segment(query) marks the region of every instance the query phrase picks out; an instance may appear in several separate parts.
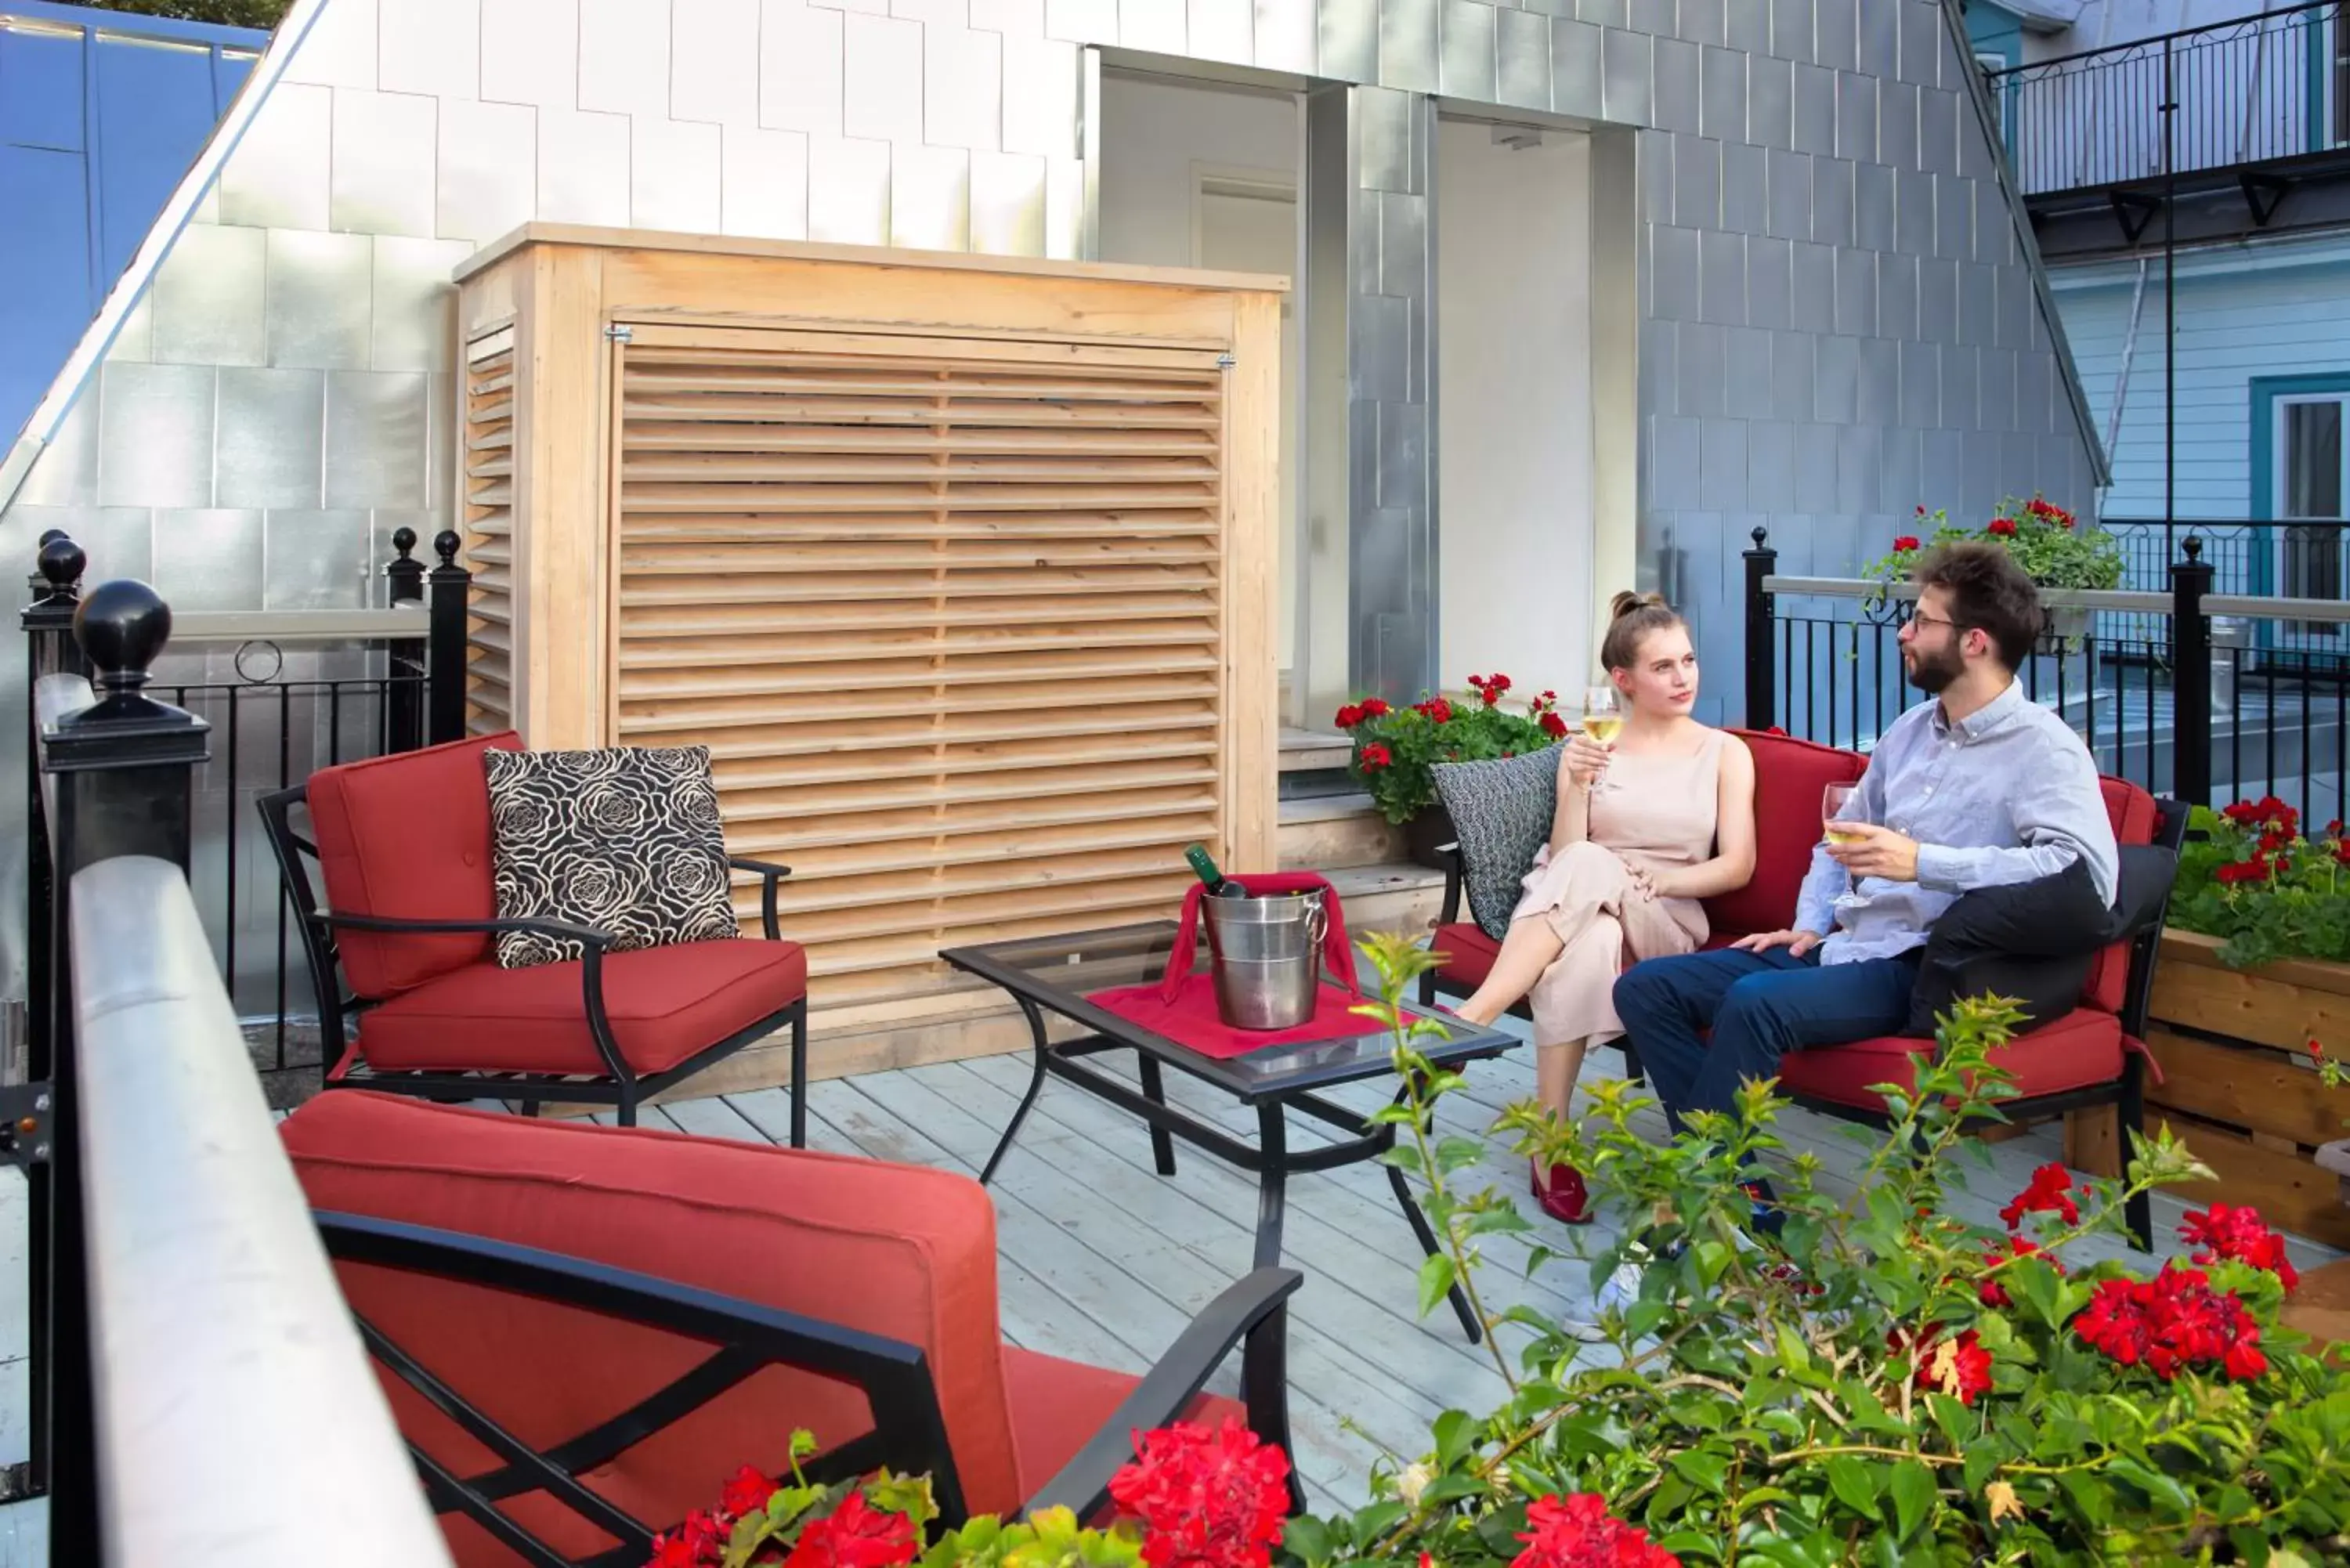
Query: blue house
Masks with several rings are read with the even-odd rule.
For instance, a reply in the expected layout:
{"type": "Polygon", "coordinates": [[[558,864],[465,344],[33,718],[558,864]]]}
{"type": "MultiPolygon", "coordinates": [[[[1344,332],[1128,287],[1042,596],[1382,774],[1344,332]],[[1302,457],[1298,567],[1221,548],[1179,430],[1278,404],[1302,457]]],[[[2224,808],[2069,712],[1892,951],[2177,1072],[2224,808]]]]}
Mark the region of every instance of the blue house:
{"type": "Polygon", "coordinates": [[[0,0],[0,442],[14,437],[57,372],[182,174],[190,167],[268,39],[265,33],[26,0],[0,0]]]}

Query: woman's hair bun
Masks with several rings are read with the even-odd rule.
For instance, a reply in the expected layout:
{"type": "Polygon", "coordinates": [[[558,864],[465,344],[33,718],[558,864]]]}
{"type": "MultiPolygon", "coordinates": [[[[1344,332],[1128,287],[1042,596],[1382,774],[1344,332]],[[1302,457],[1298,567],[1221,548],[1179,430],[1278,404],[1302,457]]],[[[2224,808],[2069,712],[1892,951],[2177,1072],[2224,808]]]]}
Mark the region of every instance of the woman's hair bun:
{"type": "Polygon", "coordinates": [[[1619,619],[1650,607],[1669,611],[1667,602],[1659,593],[1640,594],[1627,590],[1614,595],[1610,604],[1610,620],[1619,619]]]}

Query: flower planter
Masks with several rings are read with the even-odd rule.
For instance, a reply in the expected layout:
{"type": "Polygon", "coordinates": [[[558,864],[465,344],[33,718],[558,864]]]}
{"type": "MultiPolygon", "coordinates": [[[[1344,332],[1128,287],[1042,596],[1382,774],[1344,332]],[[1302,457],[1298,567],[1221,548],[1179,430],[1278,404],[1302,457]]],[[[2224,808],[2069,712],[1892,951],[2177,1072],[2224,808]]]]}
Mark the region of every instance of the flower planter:
{"type": "Polygon", "coordinates": [[[2038,643],[2038,651],[2044,656],[2056,657],[2068,650],[2078,649],[2089,631],[2092,611],[2083,607],[2064,606],[2046,608],[2044,628],[2038,643]]]}
{"type": "Polygon", "coordinates": [[[1456,827],[1448,811],[1440,801],[1424,808],[1403,825],[1408,853],[1414,863],[1435,870],[1446,870],[1452,857],[1439,853],[1440,846],[1451,844],[1456,839],[1456,827]]]}
{"type": "Polygon", "coordinates": [[[2350,1210],[2343,1202],[2340,1179],[2316,1163],[2316,1150],[2350,1134],[2350,1087],[2328,1090],[2321,1082],[2307,1051],[2312,1039],[2328,1054],[2350,1061],[2350,965],[2296,958],[2238,971],[2218,962],[2218,938],[2174,929],[2166,932],[2154,981],[2147,1044],[2166,1081],[2147,1085],[2149,1126],[2165,1119],[2220,1179],[2176,1189],[2189,1203],[2251,1204],[2274,1226],[2338,1247],[2350,1247],[2350,1210]]]}

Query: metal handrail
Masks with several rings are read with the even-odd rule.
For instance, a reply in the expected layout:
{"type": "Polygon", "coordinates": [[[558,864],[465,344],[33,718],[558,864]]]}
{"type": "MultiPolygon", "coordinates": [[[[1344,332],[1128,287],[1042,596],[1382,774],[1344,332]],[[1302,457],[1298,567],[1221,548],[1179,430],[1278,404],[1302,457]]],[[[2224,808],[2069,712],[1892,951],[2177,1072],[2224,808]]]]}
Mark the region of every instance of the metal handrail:
{"type": "Polygon", "coordinates": [[[192,643],[279,642],[333,640],[423,640],[430,628],[429,610],[421,601],[378,608],[348,610],[193,612],[174,616],[171,641],[176,648],[192,643]]]}
{"type": "Polygon", "coordinates": [[[92,1371],[103,1538],[110,1564],[182,1568],[446,1568],[451,1560],[274,1127],[182,872],[162,859],[127,855],[98,862],[73,877],[70,898],[92,1371]]]}
{"type": "MultiPolygon", "coordinates": [[[[1776,595],[1900,601],[1914,600],[1919,593],[1916,584],[1887,583],[1872,578],[1815,577],[1770,575],[1762,581],[1764,591],[1776,595]]],[[[2176,602],[2170,595],[2138,591],[2044,589],[2040,593],[2041,603],[2047,607],[2113,612],[2168,615],[2175,608],[2176,602]]],[[[2258,601],[2283,606],[2309,602],[2280,599],[2258,601]]],[[[2219,601],[2207,597],[2203,602],[2208,606],[2219,601]]]]}
{"type": "Polygon", "coordinates": [[[2341,5],[2345,0],[2304,0],[2300,4],[2277,7],[2252,14],[2103,46],[1983,73],[1991,82],[2029,74],[2045,73],[2053,69],[2106,56],[2125,56],[2232,29],[2264,29],[2269,23],[2307,12],[2319,11],[2341,5]]]}

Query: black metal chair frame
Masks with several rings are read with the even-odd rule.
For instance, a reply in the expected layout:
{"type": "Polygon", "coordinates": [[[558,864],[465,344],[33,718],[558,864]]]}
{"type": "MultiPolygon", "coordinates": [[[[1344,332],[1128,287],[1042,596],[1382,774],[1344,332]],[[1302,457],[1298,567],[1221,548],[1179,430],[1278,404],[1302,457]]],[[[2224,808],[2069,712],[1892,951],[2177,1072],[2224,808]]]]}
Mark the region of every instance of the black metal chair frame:
{"type": "MultiPolygon", "coordinates": [[[[1457,841],[1440,845],[1437,852],[1444,860],[1445,885],[1437,924],[1440,927],[1459,922],[1463,894],[1464,862],[1457,841]]],[[[1473,993],[1477,986],[1456,978],[1440,969],[1424,971],[1419,979],[1418,1001],[1424,1007],[1436,1007],[1440,995],[1464,998],[1473,993]]],[[[1626,1034],[1607,1043],[1622,1054],[1625,1078],[1637,1084],[1646,1076],[1637,1049],[1626,1034]]],[[[1530,998],[1522,998],[1509,1008],[1507,1014],[1531,1022],[1533,1018],[1530,998]]]]}
{"type": "MultiPolygon", "coordinates": [[[[482,1238],[369,1217],[316,1210],[314,1217],[334,1259],[458,1281],[589,1311],[711,1344],[709,1357],[627,1409],[549,1448],[536,1449],[497,1423],[362,1316],[357,1326],[377,1362],[504,1462],[488,1473],[461,1478],[411,1441],[411,1452],[435,1512],[461,1512],[536,1568],[639,1568],[659,1528],[631,1516],[577,1480],[690,1415],[770,1366],[793,1366],[856,1385],[867,1395],[874,1428],[805,1466],[811,1479],[829,1484],[888,1466],[901,1473],[929,1473],[944,1527],[957,1527],[969,1516],[935,1384],[920,1346],[590,1261],[482,1238]],[[502,1500],[540,1492],[620,1543],[590,1558],[568,1559],[497,1509],[502,1500]]],[[[1285,1359],[1286,1303],[1304,1277],[1293,1269],[1264,1268],[1231,1284],[1198,1315],[1085,1446],[1024,1505],[1024,1513],[1063,1505],[1089,1519],[1107,1504],[1111,1476],[1132,1457],[1132,1434],[1174,1421],[1236,1345],[1243,1348],[1243,1391],[1252,1430],[1289,1451],[1285,1359]]],[[[1291,1511],[1303,1511],[1304,1496],[1293,1465],[1291,1511]]]]}
{"type": "MultiPolygon", "coordinates": [[[[2005,1124],[2034,1122],[2079,1110],[2114,1106],[2118,1120],[2123,1158],[2127,1162],[2131,1136],[2143,1134],[2146,1059],[2138,1051],[2125,1049],[2122,1075],[2112,1082],[2045,1095],[2003,1099],[1995,1103],[2005,1124]]],[[[2129,936],[2130,956],[2119,1019],[2124,1036],[2144,1044],[2152,987],[2169,898],[2168,890],[2147,923],[2129,936]]],[[[2158,815],[2152,845],[2177,852],[2184,844],[2189,817],[2188,806],[2172,797],[2155,797],[2158,815]]],[[[1868,1110],[1799,1094],[1793,1097],[1807,1109],[1865,1125],[1887,1127],[1891,1120],[1883,1110],[1868,1110]]],[[[2140,1251],[2151,1251],[2151,1212],[2148,1194],[2139,1193],[2125,1201],[2125,1222],[2140,1251]]],[[[2001,1118],[1977,1117],[1970,1124],[1979,1127],[2002,1126],[2001,1118]]]]}
{"type": "MultiPolygon", "coordinates": [[[[678,1085],[785,1024],[790,1027],[791,1103],[790,1146],[806,1147],[806,996],[659,1073],[639,1075],[628,1064],[613,1033],[604,1000],[601,962],[614,938],[597,929],[550,919],[419,919],[338,914],[319,906],[307,867],[319,857],[316,843],[294,830],[291,813],[297,805],[307,810],[307,784],[263,795],[256,804],[287,896],[292,902],[317,1001],[326,1087],[364,1087],[443,1101],[460,1101],[486,1095],[516,1099],[524,1114],[535,1116],[548,1100],[613,1106],[621,1127],[635,1126],[640,1103],[678,1085]],[[349,995],[341,978],[336,929],[418,935],[523,932],[577,941],[582,945],[582,1009],[590,1036],[609,1078],[512,1071],[384,1071],[365,1064],[362,1036],[360,1072],[334,1076],[348,1052],[347,1020],[361,1016],[372,1002],[349,995]]],[[[762,877],[761,909],[765,940],[779,942],[778,888],[789,867],[730,855],[729,866],[762,877]]]]}

